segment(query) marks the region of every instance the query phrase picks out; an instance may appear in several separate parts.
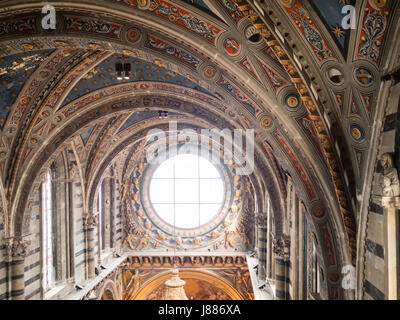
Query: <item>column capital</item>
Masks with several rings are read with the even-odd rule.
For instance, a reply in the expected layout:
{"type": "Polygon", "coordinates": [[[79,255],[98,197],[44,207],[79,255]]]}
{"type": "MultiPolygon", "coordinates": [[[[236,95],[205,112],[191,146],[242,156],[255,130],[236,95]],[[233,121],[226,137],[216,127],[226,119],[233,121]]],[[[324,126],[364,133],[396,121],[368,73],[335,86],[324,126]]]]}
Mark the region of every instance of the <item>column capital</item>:
{"type": "Polygon", "coordinates": [[[268,218],[268,214],[265,212],[261,212],[259,213],[255,213],[255,219],[257,227],[267,227],[268,218]]]}
{"type": "Polygon", "coordinates": [[[4,238],[5,250],[5,257],[8,261],[17,260],[22,260],[26,258],[28,248],[31,243],[31,240],[26,237],[17,236],[17,237],[4,238]]]}
{"type": "Polygon", "coordinates": [[[290,254],[290,238],[285,236],[283,237],[274,238],[272,242],[273,244],[273,249],[274,253],[280,257],[285,259],[289,258],[290,254]]]}
{"type": "Polygon", "coordinates": [[[98,213],[83,213],[83,225],[85,229],[89,229],[97,226],[98,224],[98,213]]]}

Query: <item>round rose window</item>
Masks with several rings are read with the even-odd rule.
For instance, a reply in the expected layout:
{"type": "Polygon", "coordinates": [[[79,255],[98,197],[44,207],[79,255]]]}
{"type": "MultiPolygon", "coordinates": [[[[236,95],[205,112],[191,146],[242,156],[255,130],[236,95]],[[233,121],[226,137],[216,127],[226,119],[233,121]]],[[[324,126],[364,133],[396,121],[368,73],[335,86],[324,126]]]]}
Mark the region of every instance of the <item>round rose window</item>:
{"type": "Polygon", "coordinates": [[[184,229],[195,229],[211,222],[220,211],[224,202],[224,184],[219,170],[207,159],[194,154],[182,154],[168,159],[159,165],[154,171],[150,181],[149,190],[150,202],[156,214],[166,223],[177,228],[184,229]]]}

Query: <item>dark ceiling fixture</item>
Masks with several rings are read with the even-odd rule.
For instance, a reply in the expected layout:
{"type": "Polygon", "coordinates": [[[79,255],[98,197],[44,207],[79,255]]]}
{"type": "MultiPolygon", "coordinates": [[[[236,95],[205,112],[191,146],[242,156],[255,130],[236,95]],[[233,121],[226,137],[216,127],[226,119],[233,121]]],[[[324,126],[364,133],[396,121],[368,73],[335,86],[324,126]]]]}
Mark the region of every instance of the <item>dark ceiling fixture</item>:
{"type": "Polygon", "coordinates": [[[119,62],[115,64],[115,70],[117,74],[117,80],[129,80],[130,78],[131,64],[129,63],[123,63],[119,62]]]}
{"type": "Polygon", "coordinates": [[[168,118],[168,111],[158,111],[159,117],[159,119],[163,119],[164,117],[164,119],[168,118]]]}

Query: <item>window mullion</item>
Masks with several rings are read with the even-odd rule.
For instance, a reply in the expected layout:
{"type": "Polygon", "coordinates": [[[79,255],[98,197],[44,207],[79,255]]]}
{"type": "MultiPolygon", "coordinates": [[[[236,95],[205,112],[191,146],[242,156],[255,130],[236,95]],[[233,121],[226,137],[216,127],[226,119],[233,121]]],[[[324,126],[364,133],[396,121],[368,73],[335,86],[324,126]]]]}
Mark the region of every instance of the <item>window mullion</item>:
{"type": "MultiPolygon", "coordinates": [[[[173,196],[169,198],[163,196],[155,197],[156,201],[150,201],[154,205],[161,205],[159,209],[166,210],[165,215],[168,211],[169,218],[166,217],[174,227],[185,228],[199,228],[208,218],[214,209],[215,205],[221,205],[221,202],[215,201],[213,194],[214,186],[213,182],[221,181],[221,178],[212,177],[210,168],[202,166],[202,157],[198,156],[191,159],[181,159],[178,157],[169,158],[173,165],[168,165],[169,174],[164,169],[159,172],[155,171],[156,178],[152,178],[151,181],[159,181],[160,183],[155,186],[153,192],[161,192],[164,184],[169,190],[169,195],[171,191],[173,196]],[[197,223],[193,220],[196,206],[198,211],[197,223]],[[197,194],[198,198],[194,200],[195,194],[193,193],[196,183],[198,188],[197,194]],[[197,171],[188,170],[194,166],[194,162],[197,162],[197,171]],[[180,216],[176,216],[178,207],[180,216]],[[173,203],[169,202],[172,197],[173,203]],[[166,201],[161,200],[165,197],[166,201]],[[204,200],[201,195],[205,196],[204,200]],[[177,184],[179,179],[179,187],[177,184]],[[174,216],[170,216],[171,212],[174,216]],[[172,178],[167,178],[168,175],[172,178]],[[212,201],[207,201],[208,198],[212,201]],[[204,191],[202,188],[204,185],[204,191]]],[[[164,214],[159,211],[161,220],[164,214]]]]}
{"type": "MultiPolygon", "coordinates": [[[[173,202],[173,213],[174,229],[176,226],[176,160],[174,157],[173,164],[173,197],[174,201],[173,202]]],[[[175,233],[174,236],[176,236],[175,233]]]]}
{"type": "Polygon", "coordinates": [[[197,157],[198,163],[198,211],[199,215],[198,220],[198,225],[200,228],[201,222],[201,207],[200,202],[201,204],[200,197],[201,194],[200,189],[200,175],[201,177],[200,170],[200,157],[197,157]]]}

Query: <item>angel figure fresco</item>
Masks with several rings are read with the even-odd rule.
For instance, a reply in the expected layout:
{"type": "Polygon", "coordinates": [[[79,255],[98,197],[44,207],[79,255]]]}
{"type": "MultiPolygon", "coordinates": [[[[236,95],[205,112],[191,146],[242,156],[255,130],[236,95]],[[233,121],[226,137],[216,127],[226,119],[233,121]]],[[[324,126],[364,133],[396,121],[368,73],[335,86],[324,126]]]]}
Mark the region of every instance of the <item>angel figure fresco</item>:
{"type": "Polygon", "coordinates": [[[125,291],[129,291],[131,295],[137,291],[140,287],[141,278],[142,279],[150,275],[152,271],[144,271],[140,272],[137,268],[133,272],[129,270],[126,270],[124,275],[128,282],[125,286],[125,291]]]}
{"type": "Polygon", "coordinates": [[[238,291],[247,296],[251,299],[251,286],[249,282],[250,280],[250,275],[248,270],[243,270],[243,271],[239,268],[235,270],[225,270],[223,273],[229,277],[238,291]]]}

